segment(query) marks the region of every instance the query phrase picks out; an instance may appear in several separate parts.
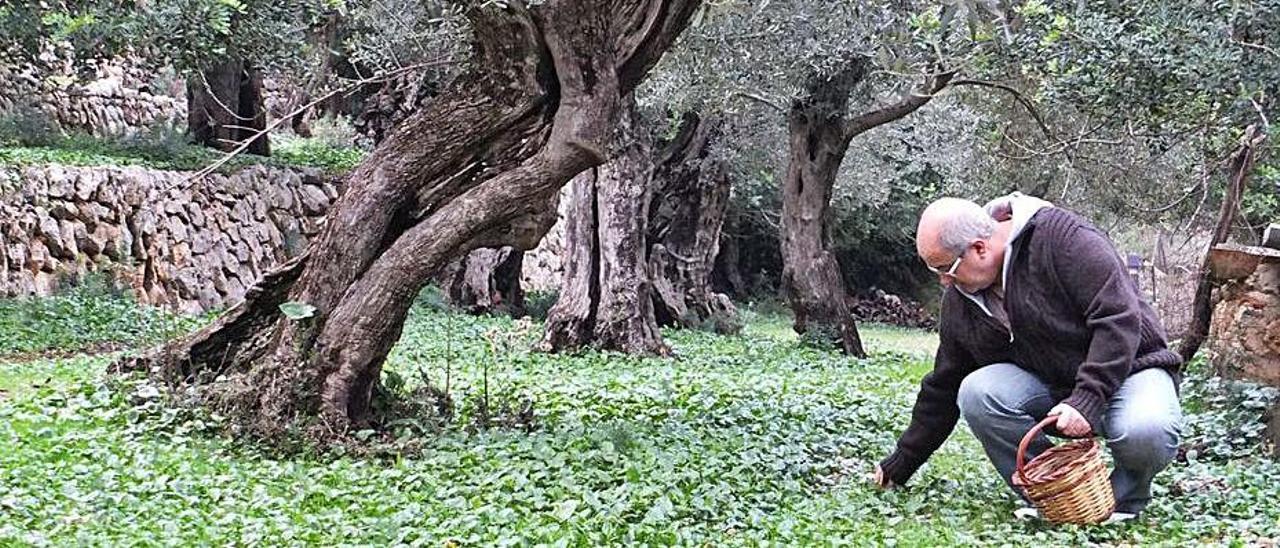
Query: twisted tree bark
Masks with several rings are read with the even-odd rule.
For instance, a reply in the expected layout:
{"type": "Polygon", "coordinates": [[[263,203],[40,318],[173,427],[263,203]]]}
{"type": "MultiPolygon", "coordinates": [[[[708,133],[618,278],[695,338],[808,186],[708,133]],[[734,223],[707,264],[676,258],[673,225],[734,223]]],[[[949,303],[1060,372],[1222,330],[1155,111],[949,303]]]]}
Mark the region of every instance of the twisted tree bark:
{"type": "Polygon", "coordinates": [[[654,179],[654,203],[650,210],[648,267],[653,279],[656,317],[660,325],[678,325],[684,327],[709,326],[716,332],[731,333],[741,329],[736,309],[727,296],[713,291],[711,278],[719,248],[730,192],[730,184],[727,165],[712,156],[711,146],[718,133],[719,121],[690,114],[684,117],[676,137],[668,142],[656,159],[654,179]]]}
{"type": "Polygon", "coordinates": [[[531,8],[516,0],[501,3],[475,2],[468,11],[474,37],[471,68],[448,86],[438,99],[396,127],[349,177],[348,188],[329,212],[324,232],[303,255],[269,273],[248,292],[245,300],[204,329],[119,366],[145,369],[170,383],[190,385],[206,402],[226,411],[251,433],[271,440],[296,427],[321,441],[339,438],[349,431],[372,423],[370,400],[385,357],[398,338],[413,299],[428,279],[450,260],[479,247],[532,246],[548,228],[541,220],[565,181],[609,158],[608,144],[623,101],[685,26],[699,0],[550,0],[531,8]],[[314,306],[313,317],[290,321],[277,308],[287,300],[314,306]]]}

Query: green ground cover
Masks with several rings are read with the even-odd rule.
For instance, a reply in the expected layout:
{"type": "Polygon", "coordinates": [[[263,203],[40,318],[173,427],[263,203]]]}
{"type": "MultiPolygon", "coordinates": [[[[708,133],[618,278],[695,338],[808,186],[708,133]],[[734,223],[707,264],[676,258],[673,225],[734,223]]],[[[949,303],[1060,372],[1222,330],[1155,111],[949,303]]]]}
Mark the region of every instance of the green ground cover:
{"type": "MultiPolygon", "coordinates": [[[[0,545],[495,545],[583,546],[633,544],[762,545],[1127,545],[1246,544],[1280,536],[1280,463],[1264,455],[1259,443],[1261,408],[1275,397],[1273,391],[1210,379],[1199,365],[1184,386],[1188,411],[1187,455],[1159,477],[1157,500],[1139,522],[1109,527],[1056,527],[1012,520],[1015,505],[963,425],[906,489],[880,493],[864,478],[905,425],[919,378],[928,370],[936,337],[928,332],[869,326],[863,330],[872,358],[857,360],[799,345],[783,317],[748,313],[746,332],[733,337],[688,331],[665,331],[677,359],[644,359],[595,352],[555,357],[526,351],[540,327],[503,318],[476,318],[418,305],[388,363],[388,385],[404,394],[429,384],[449,391],[457,407],[450,416],[427,412],[396,425],[400,455],[278,454],[254,446],[219,428],[220,418],[166,404],[166,396],[140,379],[109,379],[101,371],[114,355],[64,357],[56,354],[96,340],[131,346],[171,334],[173,322],[157,322],[126,332],[108,319],[92,319],[88,332],[54,336],[57,326],[85,316],[82,308],[58,309],[32,320],[29,302],[0,306],[6,357],[0,365],[0,545]],[[501,424],[504,410],[532,410],[533,423],[479,426],[487,408],[501,424]],[[48,335],[42,344],[9,335],[13,317],[22,312],[28,326],[48,335]]],[[[159,313],[110,304],[104,316],[159,313]]]]}

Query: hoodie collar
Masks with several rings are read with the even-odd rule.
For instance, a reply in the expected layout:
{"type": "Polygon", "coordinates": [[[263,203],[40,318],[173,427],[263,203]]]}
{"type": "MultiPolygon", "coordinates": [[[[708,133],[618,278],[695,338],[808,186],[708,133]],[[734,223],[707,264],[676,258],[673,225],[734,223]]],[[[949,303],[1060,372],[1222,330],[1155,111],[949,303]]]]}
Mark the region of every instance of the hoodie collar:
{"type": "MultiPolygon", "coordinates": [[[[1001,276],[1001,285],[1006,288],[1013,247],[1018,239],[1022,236],[1034,215],[1044,208],[1053,207],[1052,203],[1033,196],[1026,196],[1019,192],[1014,192],[1008,195],[997,198],[987,203],[985,208],[994,218],[1001,219],[1006,215],[1013,222],[1004,252],[1001,276]]],[[[959,287],[955,286],[960,293],[974,302],[989,316],[994,316],[986,305],[985,290],[975,294],[968,293],[959,287]]]]}

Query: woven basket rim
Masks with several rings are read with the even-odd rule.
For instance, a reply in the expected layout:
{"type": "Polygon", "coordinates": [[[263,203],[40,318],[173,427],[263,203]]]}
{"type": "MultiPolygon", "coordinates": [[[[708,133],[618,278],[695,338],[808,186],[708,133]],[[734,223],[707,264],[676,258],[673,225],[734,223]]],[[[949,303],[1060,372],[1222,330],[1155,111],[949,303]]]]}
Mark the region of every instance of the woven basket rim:
{"type": "Polygon", "coordinates": [[[1101,446],[1092,438],[1078,440],[1062,445],[1053,447],[1038,455],[1025,465],[1024,470],[1014,474],[1014,484],[1020,487],[1046,485],[1062,479],[1076,469],[1101,458],[1101,446]],[[1057,456],[1063,454],[1073,455],[1073,459],[1059,463],[1054,468],[1042,473],[1040,469],[1057,456]]]}

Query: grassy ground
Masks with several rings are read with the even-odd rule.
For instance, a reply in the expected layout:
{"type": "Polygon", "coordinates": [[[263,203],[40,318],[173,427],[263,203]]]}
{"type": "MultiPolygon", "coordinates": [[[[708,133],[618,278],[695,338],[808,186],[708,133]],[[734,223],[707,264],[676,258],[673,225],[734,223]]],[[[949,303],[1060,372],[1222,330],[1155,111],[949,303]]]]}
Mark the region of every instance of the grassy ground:
{"type": "MultiPolygon", "coordinates": [[[[53,163],[74,166],[135,165],[156,169],[186,171],[198,171],[220,159],[223,153],[208,148],[187,144],[182,134],[115,139],[102,139],[81,135],[61,136],[37,143],[27,143],[6,139],[0,131],[0,166],[17,166],[49,164],[53,163]]],[[[218,170],[227,173],[254,164],[319,168],[333,175],[344,174],[354,168],[363,158],[365,153],[359,149],[332,146],[315,139],[305,139],[287,136],[277,136],[272,139],[272,156],[267,158],[246,154],[239,155],[218,170]]]]}
{"type": "MultiPolygon", "coordinates": [[[[913,545],[1245,544],[1280,535],[1280,464],[1262,456],[1257,441],[1258,410],[1274,393],[1193,376],[1188,387],[1190,460],[1181,460],[1158,478],[1158,499],[1139,523],[1113,527],[1056,527],[1012,521],[1014,503],[963,426],[904,490],[883,493],[869,487],[864,477],[905,426],[918,380],[928,370],[935,336],[924,332],[869,326],[862,331],[873,358],[859,361],[799,346],[784,317],[751,315],[743,336],[724,337],[698,332],[664,332],[680,356],[666,361],[590,352],[574,356],[546,356],[525,351],[539,328],[500,318],[473,318],[419,306],[389,361],[389,384],[404,393],[429,382],[452,393],[458,411],[448,418],[426,414],[398,425],[398,443],[416,451],[386,458],[272,455],[220,432],[217,418],[168,406],[154,388],[139,380],[105,381],[99,372],[112,357],[30,358],[0,365],[0,545],[515,545],[592,546],[604,544],[793,545],[913,545]],[[491,410],[533,404],[535,428],[477,427],[486,393],[491,410]]],[[[112,339],[105,327],[88,339],[112,339]]],[[[155,334],[146,329],[123,342],[155,334]]]]}

